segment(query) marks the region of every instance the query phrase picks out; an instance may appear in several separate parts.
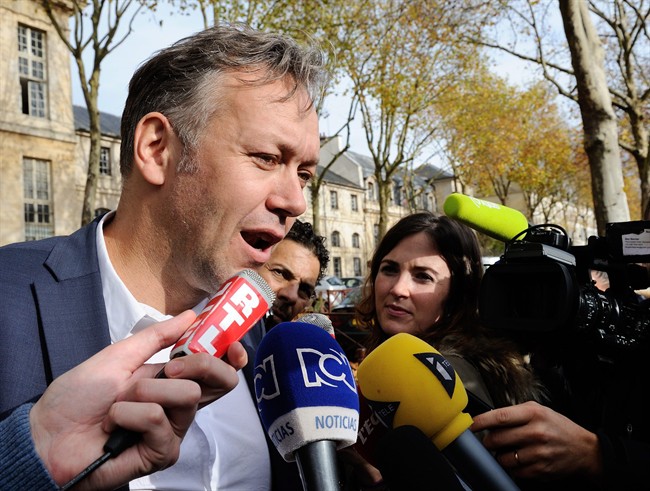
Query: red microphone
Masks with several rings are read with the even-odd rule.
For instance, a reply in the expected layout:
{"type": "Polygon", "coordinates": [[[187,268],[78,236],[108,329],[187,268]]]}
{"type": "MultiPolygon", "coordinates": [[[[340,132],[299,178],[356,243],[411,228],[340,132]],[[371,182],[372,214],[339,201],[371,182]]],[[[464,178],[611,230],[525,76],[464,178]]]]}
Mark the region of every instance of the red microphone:
{"type": "Polygon", "coordinates": [[[211,299],[182,337],[178,340],[171,352],[171,358],[202,352],[206,352],[216,357],[222,357],[232,343],[240,340],[271,307],[275,299],[275,293],[258,273],[249,269],[245,269],[224,283],[220,289],[211,299]]]}

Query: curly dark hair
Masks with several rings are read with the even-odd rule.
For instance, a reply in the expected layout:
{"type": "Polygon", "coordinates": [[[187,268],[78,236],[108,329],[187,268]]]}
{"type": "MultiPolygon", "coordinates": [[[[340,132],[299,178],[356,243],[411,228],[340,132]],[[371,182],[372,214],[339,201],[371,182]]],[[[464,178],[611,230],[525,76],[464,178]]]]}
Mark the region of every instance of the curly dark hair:
{"type": "Polygon", "coordinates": [[[320,271],[317,281],[319,281],[325,272],[329,262],[329,252],[325,245],[325,237],[315,234],[313,227],[310,223],[297,220],[283,240],[291,240],[303,246],[315,254],[319,261],[320,265],[320,271]]]}

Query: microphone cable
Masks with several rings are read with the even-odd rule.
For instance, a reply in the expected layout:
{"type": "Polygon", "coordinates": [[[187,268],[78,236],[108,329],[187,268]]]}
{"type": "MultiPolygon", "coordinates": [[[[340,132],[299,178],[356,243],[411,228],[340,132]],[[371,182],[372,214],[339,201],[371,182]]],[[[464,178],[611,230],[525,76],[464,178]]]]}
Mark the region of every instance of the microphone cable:
{"type": "Polygon", "coordinates": [[[111,458],[118,456],[120,453],[134,444],[141,438],[141,434],[136,432],[120,428],[113,432],[103,447],[105,453],[97,459],[66,484],[59,489],[62,491],[67,491],[84,479],[99,467],[111,458]]]}

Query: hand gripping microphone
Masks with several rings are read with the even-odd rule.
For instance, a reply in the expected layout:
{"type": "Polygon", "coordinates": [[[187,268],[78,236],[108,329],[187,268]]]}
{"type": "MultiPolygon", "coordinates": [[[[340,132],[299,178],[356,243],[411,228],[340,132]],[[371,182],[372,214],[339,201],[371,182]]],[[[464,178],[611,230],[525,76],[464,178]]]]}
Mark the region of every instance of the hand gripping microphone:
{"type": "Polygon", "coordinates": [[[430,345],[416,337],[406,333],[399,333],[386,340],[368,355],[359,365],[357,373],[360,390],[374,412],[379,413],[390,429],[406,425],[414,426],[428,436],[453,466],[458,474],[474,491],[520,491],[505,471],[469,429],[473,418],[463,411],[469,399],[460,379],[448,361],[430,345]]]}
{"type": "MultiPolygon", "coordinates": [[[[232,343],[240,340],[271,307],[275,299],[275,293],[261,276],[253,270],[246,269],[226,281],[208,303],[192,324],[177,342],[170,354],[171,358],[202,352],[206,352],[216,357],[222,357],[232,343]]],[[[105,453],[61,489],[66,490],[76,484],[109,459],[115,457],[138,441],[141,436],[138,432],[117,428],[110,436],[103,448],[105,453]]],[[[165,378],[164,367],[157,373],[156,378],[165,378]]]]}
{"type": "Polygon", "coordinates": [[[300,322],[285,322],[277,325],[266,334],[258,348],[255,360],[254,380],[257,403],[263,425],[279,453],[287,462],[296,461],[305,491],[339,491],[339,478],[336,450],[352,445],[357,437],[359,410],[358,398],[353,373],[342,348],[324,329],[311,324],[300,322]]]}
{"type": "Polygon", "coordinates": [[[495,203],[471,197],[458,193],[452,193],[445,200],[443,208],[446,215],[461,222],[478,231],[503,242],[508,242],[517,236],[519,240],[525,237],[524,233],[530,226],[525,216],[517,210],[495,203]]]}
{"type": "MultiPolygon", "coordinates": [[[[261,276],[253,270],[247,269],[238,273],[223,284],[219,290],[208,302],[202,311],[171,350],[170,357],[174,358],[195,353],[206,352],[216,357],[221,357],[226,354],[228,347],[233,343],[240,340],[271,307],[275,299],[275,293],[261,276]]],[[[113,457],[117,455],[137,441],[141,435],[134,432],[119,429],[112,433],[104,448],[106,452],[110,451],[113,457]]],[[[155,378],[165,378],[164,366],[155,378]]]]}

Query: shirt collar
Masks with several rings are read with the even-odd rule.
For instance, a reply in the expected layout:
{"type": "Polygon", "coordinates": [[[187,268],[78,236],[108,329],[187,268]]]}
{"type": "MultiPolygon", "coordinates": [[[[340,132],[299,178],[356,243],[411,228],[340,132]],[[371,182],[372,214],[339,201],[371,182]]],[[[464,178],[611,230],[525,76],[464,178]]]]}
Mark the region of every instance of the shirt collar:
{"type": "Polygon", "coordinates": [[[97,227],[97,253],[102,284],[102,289],[106,310],[111,338],[111,342],[116,342],[153,323],[170,317],[145,304],[138,302],[125,285],[117,274],[109,258],[103,234],[103,226],[111,220],[116,212],[112,211],[102,217],[97,227]]]}

